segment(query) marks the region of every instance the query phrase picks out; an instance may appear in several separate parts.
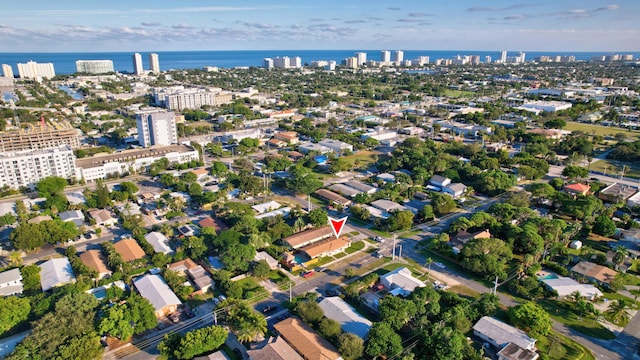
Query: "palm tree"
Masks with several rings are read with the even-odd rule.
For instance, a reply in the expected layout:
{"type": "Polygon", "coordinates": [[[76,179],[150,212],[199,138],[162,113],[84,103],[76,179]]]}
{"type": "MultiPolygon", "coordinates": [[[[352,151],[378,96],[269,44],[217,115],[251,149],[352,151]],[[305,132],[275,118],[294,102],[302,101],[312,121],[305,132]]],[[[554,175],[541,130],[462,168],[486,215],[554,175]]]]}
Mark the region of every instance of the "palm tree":
{"type": "Polygon", "coordinates": [[[19,266],[21,265],[23,261],[22,258],[21,253],[17,251],[13,251],[10,255],[9,259],[10,261],[11,266],[19,266]]]}
{"type": "Polygon", "coordinates": [[[430,257],[429,256],[426,260],[425,265],[427,265],[428,269],[428,274],[430,274],[431,268],[431,264],[434,262],[432,258],[430,257]]]}
{"type": "Polygon", "coordinates": [[[627,305],[624,299],[620,299],[615,301],[611,302],[608,308],[605,312],[606,316],[607,314],[615,324],[623,324],[629,321],[629,314],[627,310],[627,305]]]}
{"type": "Polygon", "coordinates": [[[612,259],[614,264],[615,270],[618,270],[618,268],[624,261],[628,254],[628,252],[625,248],[621,246],[617,246],[615,250],[615,252],[612,259]]]}

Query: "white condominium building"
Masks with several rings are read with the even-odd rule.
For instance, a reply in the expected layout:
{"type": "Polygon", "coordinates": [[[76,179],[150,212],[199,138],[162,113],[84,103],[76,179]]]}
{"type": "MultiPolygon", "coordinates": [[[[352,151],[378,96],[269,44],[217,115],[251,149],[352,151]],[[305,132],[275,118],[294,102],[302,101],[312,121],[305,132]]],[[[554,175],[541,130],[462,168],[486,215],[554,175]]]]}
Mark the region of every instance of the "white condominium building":
{"type": "Polygon", "coordinates": [[[358,66],[362,66],[362,65],[366,64],[367,60],[367,53],[365,52],[359,52],[355,53],[357,60],[358,66]]]}
{"type": "Polygon", "coordinates": [[[155,74],[159,74],[160,70],[159,57],[157,53],[151,53],[149,56],[149,60],[150,68],[151,72],[155,74]]]}
{"type": "Polygon", "coordinates": [[[154,98],[154,103],[159,106],[162,106],[170,110],[181,111],[185,109],[200,109],[203,105],[216,106],[232,101],[232,94],[227,92],[222,92],[221,89],[213,91],[206,88],[190,88],[186,89],[181,86],[166,88],[156,88],[152,89],[152,94],[154,98]]]}
{"type": "Polygon", "coordinates": [[[404,52],[400,50],[396,50],[393,54],[393,62],[398,65],[403,62],[404,58],[404,52]]]}
{"type": "Polygon", "coordinates": [[[10,64],[2,64],[2,70],[4,77],[11,78],[15,77],[14,76],[13,70],[10,64]]]}
{"type": "Polygon", "coordinates": [[[114,66],[112,60],[76,60],[76,70],[78,73],[97,74],[102,74],[107,73],[114,72],[114,66]]]}
{"type": "Polygon", "coordinates": [[[22,187],[33,189],[40,180],[49,176],[56,176],[68,179],[75,177],[75,156],[72,149],[67,144],[56,148],[31,150],[0,153],[0,187],[5,186],[15,189],[22,187]]]}
{"type": "Polygon", "coordinates": [[[266,69],[270,69],[274,68],[274,60],[271,58],[264,58],[263,61],[262,67],[266,69]]]}
{"type": "Polygon", "coordinates": [[[383,63],[390,63],[391,59],[391,55],[390,51],[386,50],[382,50],[381,53],[380,62],[383,63]]]}
{"type": "Polygon", "coordinates": [[[140,145],[144,147],[148,147],[156,145],[169,145],[177,143],[177,132],[175,119],[175,115],[173,112],[169,112],[162,110],[148,110],[136,114],[136,118],[138,133],[138,140],[140,145]]]}
{"type": "Polygon", "coordinates": [[[38,81],[42,79],[49,79],[55,77],[55,72],[53,63],[37,63],[33,61],[30,61],[26,63],[18,63],[18,71],[20,78],[30,79],[34,79],[38,81]]]}
{"type": "Polygon", "coordinates": [[[144,72],[142,60],[142,57],[140,53],[135,53],[132,58],[133,60],[133,71],[135,75],[142,75],[144,72]]]}

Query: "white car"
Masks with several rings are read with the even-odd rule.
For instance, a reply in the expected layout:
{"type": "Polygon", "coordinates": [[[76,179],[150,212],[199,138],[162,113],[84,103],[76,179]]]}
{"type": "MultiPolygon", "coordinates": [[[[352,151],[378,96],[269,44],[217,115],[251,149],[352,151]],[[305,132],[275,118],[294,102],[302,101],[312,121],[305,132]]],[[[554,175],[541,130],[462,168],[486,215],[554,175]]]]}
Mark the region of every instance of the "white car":
{"type": "Polygon", "coordinates": [[[438,262],[434,262],[433,264],[438,267],[443,269],[447,267],[442,263],[438,262]]]}

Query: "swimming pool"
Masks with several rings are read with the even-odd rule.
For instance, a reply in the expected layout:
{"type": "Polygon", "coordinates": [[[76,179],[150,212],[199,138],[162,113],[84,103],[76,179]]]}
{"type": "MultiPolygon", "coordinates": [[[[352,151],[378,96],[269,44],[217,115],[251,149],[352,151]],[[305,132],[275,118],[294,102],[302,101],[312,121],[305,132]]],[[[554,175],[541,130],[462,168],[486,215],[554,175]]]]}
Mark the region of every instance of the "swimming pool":
{"type": "Polygon", "coordinates": [[[540,280],[545,280],[554,279],[558,279],[558,276],[554,274],[548,274],[540,278],[538,279],[540,280]]]}

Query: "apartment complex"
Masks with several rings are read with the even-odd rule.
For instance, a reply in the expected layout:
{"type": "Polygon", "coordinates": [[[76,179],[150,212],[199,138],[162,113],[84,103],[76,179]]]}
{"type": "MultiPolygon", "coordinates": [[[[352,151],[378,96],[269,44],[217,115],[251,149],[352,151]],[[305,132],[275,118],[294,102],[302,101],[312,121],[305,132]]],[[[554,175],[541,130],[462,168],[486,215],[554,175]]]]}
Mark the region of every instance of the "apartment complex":
{"type": "Polygon", "coordinates": [[[144,147],[148,147],[156,145],[161,145],[165,146],[177,143],[177,132],[174,112],[169,112],[162,110],[154,110],[156,109],[142,112],[136,114],[136,118],[138,133],[138,143],[144,147]]]}
{"type": "Polygon", "coordinates": [[[212,106],[216,106],[227,103],[232,102],[232,95],[229,93],[223,93],[221,89],[217,90],[212,90],[205,88],[190,88],[186,89],[181,86],[166,88],[157,88],[151,89],[155,104],[171,110],[181,111],[185,109],[200,109],[203,105],[212,106]]]}
{"type": "Polygon", "coordinates": [[[26,129],[15,131],[0,132],[0,152],[9,152],[53,148],[58,147],[63,145],[67,145],[73,149],[80,147],[80,130],[67,126],[60,125],[58,128],[49,127],[26,129]]]}
{"type": "Polygon", "coordinates": [[[63,145],[56,148],[28,150],[11,152],[6,152],[0,153],[0,187],[5,186],[16,189],[21,187],[25,187],[33,189],[39,180],[49,176],[56,176],[68,179],[75,178],[75,156],[70,146],[63,145]]]}
{"type": "Polygon", "coordinates": [[[4,77],[11,78],[15,77],[14,76],[13,70],[10,64],[2,64],[2,70],[4,77]]]}
{"type": "Polygon", "coordinates": [[[76,70],[78,73],[95,74],[101,74],[110,73],[114,72],[114,66],[112,60],[76,60],[76,70]]]}
{"type": "Polygon", "coordinates": [[[27,79],[34,79],[38,81],[45,79],[49,79],[55,77],[55,72],[53,63],[39,63],[32,61],[25,63],[17,63],[18,71],[20,78],[27,79]]]}
{"type": "Polygon", "coordinates": [[[149,60],[150,68],[151,72],[155,74],[159,74],[160,70],[159,57],[157,53],[151,53],[149,56],[149,60]]]}
{"type": "Polygon", "coordinates": [[[133,71],[135,75],[142,75],[144,72],[143,68],[142,57],[140,53],[136,53],[132,56],[133,64],[133,71]]]}

